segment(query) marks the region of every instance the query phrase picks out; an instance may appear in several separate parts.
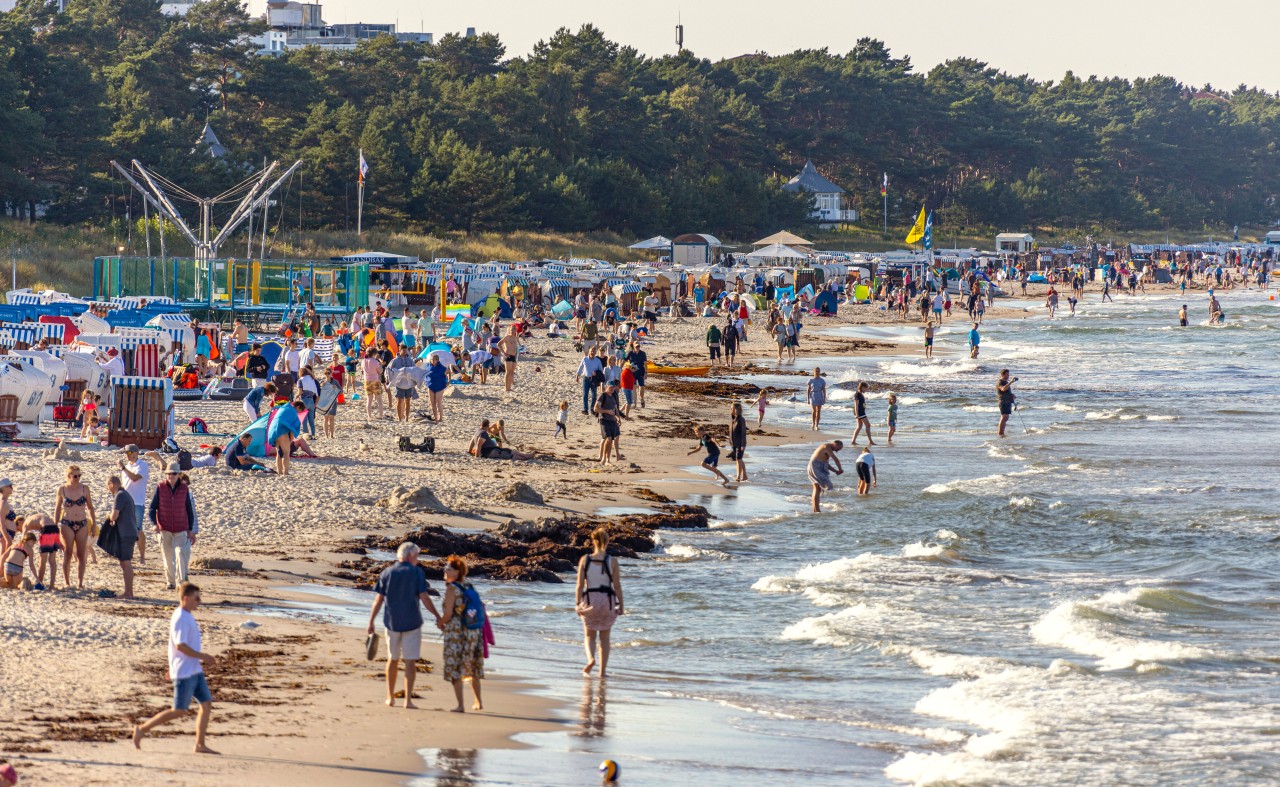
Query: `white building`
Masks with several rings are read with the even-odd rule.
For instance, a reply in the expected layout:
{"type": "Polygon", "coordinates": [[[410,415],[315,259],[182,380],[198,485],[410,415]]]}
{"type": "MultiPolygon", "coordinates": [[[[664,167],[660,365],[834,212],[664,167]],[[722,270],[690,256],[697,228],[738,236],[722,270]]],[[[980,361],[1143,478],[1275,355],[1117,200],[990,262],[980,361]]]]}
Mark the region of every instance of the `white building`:
{"type": "Polygon", "coordinates": [[[811,194],[813,198],[810,217],[821,224],[832,224],[856,221],[858,217],[857,211],[845,208],[844,203],[845,190],[818,173],[811,160],[807,161],[800,173],[783,186],[784,190],[795,192],[802,191],[811,194]]]}
{"type": "Polygon", "coordinates": [[[995,237],[996,251],[1003,254],[1018,254],[1030,252],[1034,247],[1035,241],[1032,235],[1025,233],[1000,233],[995,237]]]}

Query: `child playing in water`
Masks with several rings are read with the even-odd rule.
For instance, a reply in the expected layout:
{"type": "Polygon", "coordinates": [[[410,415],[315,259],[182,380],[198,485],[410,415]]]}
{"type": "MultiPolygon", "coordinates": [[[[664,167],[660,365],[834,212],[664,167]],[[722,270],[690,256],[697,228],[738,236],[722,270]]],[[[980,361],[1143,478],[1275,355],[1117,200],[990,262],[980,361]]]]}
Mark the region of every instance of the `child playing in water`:
{"type": "Polygon", "coordinates": [[[891,392],[888,397],[888,413],[887,417],[888,431],[888,436],[887,441],[891,444],[893,440],[893,436],[896,430],[896,424],[898,409],[897,398],[896,393],[891,392]]]}
{"type": "Polygon", "coordinates": [[[729,486],[729,479],[718,468],[720,449],[718,445],[710,435],[706,433],[702,426],[695,426],[694,433],[699,439],[699,444],[689,451],[686,455],[691,455],[704,447],[707,452],[707,456],[700,465],[712,472],[721,480],[723,486],[729,486]]]}
{"type": "Polygon", "coordinates": [[[766,409],[769,403],[767,392],[762,388],[758,394],[755,404],[758,412],[758,418],[757,429],[761,428],[766,409]]]}
{"type": "Polygon", "coordinates": [[[568,402],[563,399],[559,404],[559,408],[556,417],[556,428],[553,437],[563,436],[567,441],[567,432],[568,402]]]}

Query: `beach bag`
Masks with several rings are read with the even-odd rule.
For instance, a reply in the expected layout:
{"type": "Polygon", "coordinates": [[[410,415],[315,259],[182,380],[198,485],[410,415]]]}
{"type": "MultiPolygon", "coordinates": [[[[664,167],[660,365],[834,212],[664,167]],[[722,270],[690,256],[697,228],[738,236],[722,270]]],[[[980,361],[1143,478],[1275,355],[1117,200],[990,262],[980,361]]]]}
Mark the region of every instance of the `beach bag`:
{"type": "Polygon", "coordinates": [[[177,457],[180,468],[183,471],[189,471],[193,469],[192,457],[190,452],[184,449],[178,451],[177,457]]]}
{"type": "Polygon", "coordinates": [[[485,608],[478,593],[473,586],[454,583],[465,600],[465,606],[462,616],[462,624],[464,628],[471,630],[483,629],[486,621],[486,615],[485,608]]]}

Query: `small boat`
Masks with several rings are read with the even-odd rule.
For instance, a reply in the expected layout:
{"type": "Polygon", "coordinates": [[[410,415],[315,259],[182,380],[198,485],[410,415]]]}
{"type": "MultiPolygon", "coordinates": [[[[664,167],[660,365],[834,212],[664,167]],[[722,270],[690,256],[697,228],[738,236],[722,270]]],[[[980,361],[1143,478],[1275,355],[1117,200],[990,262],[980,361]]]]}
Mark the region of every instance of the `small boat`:
{"type": "Polygon", "coordinates": [[[646,366],[648,373],[655,374],[681,376],[704,376],[708,374],[711,368],[710,366],[684,367],[657,365],[652,362],[647,362],[646,366]]]}

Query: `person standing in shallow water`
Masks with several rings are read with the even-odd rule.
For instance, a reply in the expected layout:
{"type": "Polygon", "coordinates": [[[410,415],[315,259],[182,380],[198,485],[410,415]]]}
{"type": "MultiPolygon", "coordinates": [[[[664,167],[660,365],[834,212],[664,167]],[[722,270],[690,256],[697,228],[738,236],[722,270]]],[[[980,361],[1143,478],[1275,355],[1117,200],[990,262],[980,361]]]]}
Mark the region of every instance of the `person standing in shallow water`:
{"type": "Polygon", "coordinates": [[[813,369],[812,377],[808,380],[806,394],[808,402],[811,407],[811,429],[817,432],[821,418],[821,412],[826,396],[826,381],[822,376],[819,366],[813,369]]]}
{"type": "Polygon", "coordinates": [[[584,645],[587,661],[582,673],[589,676],[597,662],[597,639],[599,643],[600,677],[606,677],[611,646],[610,639],[612,626],[623,612],[623,600],[620,571],[617,558],[608,554],[609,535],[602,527],[589,534],[594,551],[580,559],[578,567],[575,600],[575,608],[583,623],[584,633],[584,645]]]}
{"type": "Polygon", "coordinates": [[[832,468],[837,475],[843,475],[843,469],[837,454],[843,447],[842,441],[838,440],[821,444],[812,454],[807,467],[807,474],[813,487],[812,498],[812,511],[819,514],[822,491],[830,491],[834,486],[830,478],[832,468]]]}
{"type": "Polygon", "coordinates": [[[1006,437],[1006,425],[1012,413],[1016,397],[1010,386],[1019,378],[1010,378],[1010,371],[1002,368],[996,386],[1000,416],[998,427],[998,437],[1006,437]]]}

